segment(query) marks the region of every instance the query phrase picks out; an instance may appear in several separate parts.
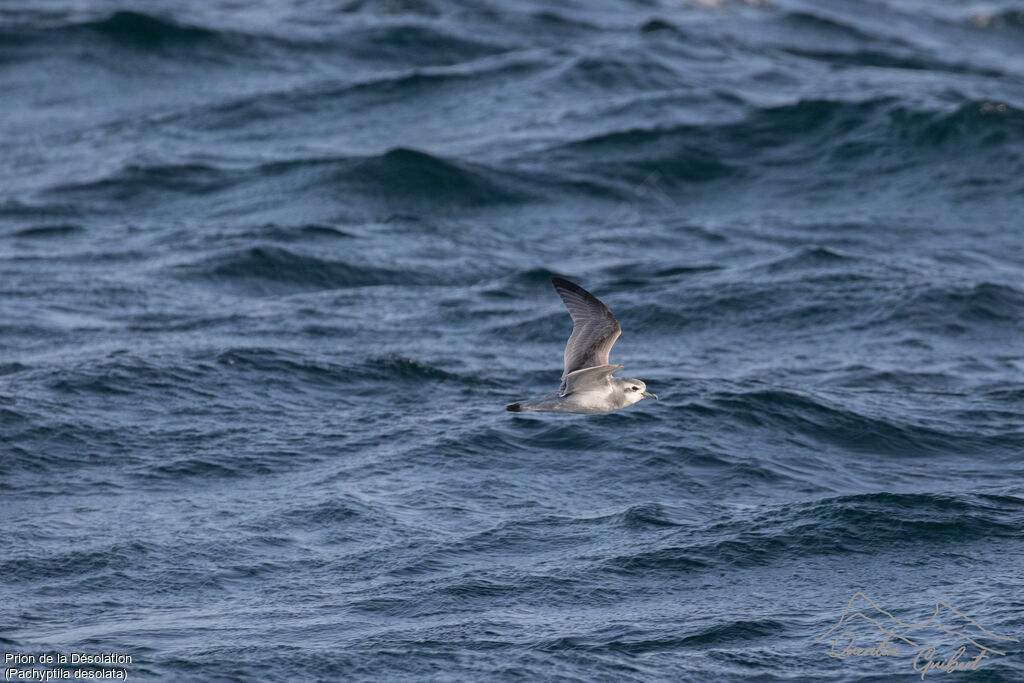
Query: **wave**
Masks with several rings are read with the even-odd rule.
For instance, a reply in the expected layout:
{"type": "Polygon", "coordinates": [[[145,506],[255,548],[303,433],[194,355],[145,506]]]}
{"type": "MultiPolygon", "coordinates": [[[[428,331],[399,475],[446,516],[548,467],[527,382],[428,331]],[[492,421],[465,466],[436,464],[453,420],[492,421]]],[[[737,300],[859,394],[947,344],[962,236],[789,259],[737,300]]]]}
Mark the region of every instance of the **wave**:
{"type": "Polygon", "coordinates": [[[810,133],[845,120],[855,125],[868,119],[868,115],[895,103],[891,98],[879,98],[860,102],[848,102],[818,99],[804,99],[791,104],[755,108],[743,118],[719,123],[689,124],[652,128],[641,128],[603,133],[568,143],[561,148],[587,150],[612,150],[619,147],[643,146],[653,144],[663,144],[672,140],[710,136],[709,142],[744,142],[753,149],[779,146],[797,135],[810,133]]]}
{"type": "Polygon", "coordinates": [[[36,220],[40,221],[69,220],[79,218],[83,212],[80,206],[75,203],[57,204],[50,202],[35,204],[14,200],[0,201],[0,216],[18,220],[36,220]]]}
{"type": "Polygon", "coordinates": [[[558,69],[554,80],[558,89],[571,88],[585,93],[598,92],[607,97],[610,92],[662,90],[682,87],[686,85],[685,79],[676,69],[667,63],[653,57],[637,53],[626,53],[613,56],[583,56],[572,59],[558,69]]]}
{"type": "Polygon", "coordinates": [[[761,566],[778,560],[864,553],[879,554],[888,550],[927,549],[968,544],[977,539],[1013,538],[1016,528],[1024,519],[1024,498],[986,494],[898,493],[869,493],[795,504],[766,506],[749,513],[736,514],[699,530],[681,529],[654,542],[660,547],[623,555],[601,562],[599,566],[606,571],[647,576],[662,573],[674,576],[707,570],[761,566]]]}
{"type": "MultiPolygon", "coordinates": [[[[260,58],[262,53],[274,55],[277,50],[293,48],[302,50],[329,49],[338,47],[317,41],[303,42],[266,33],[255,33],[232,29],[207,27],[168,16],[131,10],[120,10],[105,16],[84,21],[77,21],[58,14],[50,16],[28,16],[23,24],[0,29],[0,44],[8,48],[5,57],[14,58],[21,56],[18,50],[27,47],[61,48],[86,44],[107,49],[109,53],[98,55],[101,63],[111,56],[121,58],[118,49],[141,53],[171,56],[177,61],[198,59],[204,61],[231,62],[239,57],[260,58]]],[[[28,52],[23,56],[38,56],[36,52],[28,52]]]]}
{"type": "Polygon", "coordinates": [[[832,406],[819,399],[784,390],[763,390],[743,393],[719,392],[709,403],[719,416],[749,427],[764,428],[788,434],[798,434],[815,439],[819,443],[834,445],[850,451],[874,455],[886,455],[898,458],[933,457],[939,454],[958,455],[964,453],[1002,452],[1017,447],[1019,438],[1014,430],[983,434],[975,430],[960,430],[950,425],[945,429],[895,419],[893,415],[870,415],[857,412],[847,406],[832,406]]]}
{"type": "Polygon", "coordinates": [[[540,640],[533,648],[545,652],[580,651],[588,653],[592,656],[626,655],[636,657],[659,652],[677,652],[682,648],[710,646],[721,647],[738,646],[753,647],[754,642],[776,637],[786,627],[783,623],[768,619],[760,620],[719,620],[711,625],[699,627],[695,633],[688,634],[675,632],[653,628],[645,629],[634,626],[627,626],[591,633],[540,640]]]}
{"type": "Polygon", "coordinates": [[[819,270],[829,271],[837,269],[845,271],[856,270],[866,259],[834,249],[817,246],[809,246],[800,248],[783,256],[779,257],[755,267],[751,271],[775,274],[782,273],[788,274],[819,270]]]}
{"type": "MultiPolygon", "coordinates": [[[[33,21],[14,27],[0,28],[0,59],[15,61],[23,59],[40,58],[64,47],[101,43],[100,47],[158,54],[172,51],[176,57],[206,59],[214,53],[226,58],[248,48],[257,37],[235,32],[210,29],[140,12],[123,10],[102,18],[79,22],[53,17],[33,21]]],[[[114,56],[110,53],[98,55],[101,62],[114,56]]]]}
{"type": "MultiPolygon", "coordinates": [[[[16,409],[6,409],[0,412],[0,422],[5,428],[5,471],[10,474],[27,473],[32,478],[26,489],[33,495],[60,495],[64,492],[59,478],[40,479],[37,475],[74,471],[99,489],[116,487],[118,477],[108,481],[101,473],[95,478],[84,475],[84,468],[96,468],[101,471],[114,463],[131,464],[130,445],[136,445],[134,430],[124,430],[105,424],[56,418],[35,406],[20,406],[16,409]]],[[[51,402],[42,407],[51,411],[56,406],[66,413],[66,407],[59,402],[51,402]]]]}
{"type": "Polygon", "coordinates": [[[827,16],[816,11],[786,11],[776,16],[770,25],[780,29],[775,35],[774,48],[784,53],[824,63],[831,68],[844,67],[863,67],[978,75],[984,77],[1004,77],[1005,72],[969,61],[949,61],[950,50],[933,50],[889,30],[881,30],[857,18],[835,15],[827,16]]]}
{"type": "Polygon", "coordinates": [[[867,32],[845,20],[834,17],[827,17],[823,15],[807,11],[790,11],[783,14],[777,19],[782,25],[792,30],[809,32],[830,40],[845,39],[860,42],[870,43],[878,40],[877,36],[867,32]]]}
{"type": "Polygon", "coordinates": [[[29,369],[30,367],[18,362],[0,362],[0,377],[24,371],[29,369]]]}
{"type": "Polygon", "coordinates": [[[175,391],[194,396],[213,396],[208,393],[204,394],[194,382],[202,377],[200,369],[182,364],[171,364],[164,360],[146,359],[135,357],[122,357],[115,360],[108,360],[76,366],[72,369],[50,370],[39,376],[49,389],[63,396],[86,396],[93,395],[113,398],[155,392],[166,396],[166,392],[175,391]]]}
{"type": "MultiPolygon", "coordinates": [[[[883,492],[833,497],[796,503],[749,506],[720,506],[705,520],[677,519],[660,505],[646,504],[596,516],[545,516],[504,522],[494,527],[404,554],[389,566],[389,575],[401,578],[432,576],[439,581],[420,580],[420,585],[445,586],[444,592],[470,598],[494,594],[545,595],[557,587],[585,591],[591,586],[601,586],[614,593],[616,584],[609,584],[609,574],[631,582],[637,577],[649,582],[668,577],[672,582],[690,575],[772,565],[782,560],[802,565],[812,558],[887,553],[928,553],[937,548],[954,548],[984,539],[988,542],[1014,538],[1024,516],[1024,499],[1010,495],[946,493],[897,493],[883,492]],[[484,586],[474,568],[482,564],[490,566],[510,558],[549,558],[553,566],[565,560],[572,569],[543,574],[505,576],[490,573],[484,586]]],[[[703,631],[686,637],[689,644],[700,644],[710,635],[703,631]]],[[[408,608],[416,599],[411,595],[397,607],[408,608]]],[[[711,633],[730,626],[718,624],[707,628],[711,633]]],[[[435,604],[444,597],[424,597],[435,604]]]]}
{"type": "Polygon", "coordinates": [[[653,18],[643,23],[639,28],[640,33],[649,33],[664,32],[672,34],[677,34],[681,33],[680,29],[670,22],[663,19],[653,18]]]}
{"type": "Polygon", "coordinates": [[[145,165],[130,163],[117,171],[99,179],[59,185],[46,190],[48,194],[62,196],[72,195],[72,198],[91,199],[115,203],[131,202],[142,203],[150,202],[162,194],[173,194],[198,196],[226,189],[244,179],[244,174],[204,164],[194,163],[145,165]]]}
{"type": "Polygon", "coordinates": [[[17,230],[9,234],[10,237],[26,239],[46,239],[64,237],[84,232],[83,226],[72,224],[47,224],[34,226],[17,230]]]}
{"type": "Polygon", "coordinates": [[[375,527],[381,523],[393,523],[379,508],[369,505],[350,496],[344,496],[314,503],[304,502],[296,504],[250,524],[249,529],[263,533],[281,533],[289,529],[295,529],[305,532],[312,530],[323,531],[331,534],[334,543],[346,538],[358,541],[366,531],[366,527],[375,527]]]}
{"type": "Polygon", "coordinates": [[[70,28],[84,29],[101,35],[115,42],[142,47],[155,47],[168,43],[178,43],[188,45],[201,41],[217,39],[221,34],[215,31],[196,26],[179,23],[148,14],[131,11],[118,11],[103,19],[82,23],[70,28]]]}
{"type": "Polygon", "coordinates": [[[268,245],[227,252],[215,257],[206,258],[196,263],[175,267],[176,274],[183,279],[206,282],[220,286],[229,285],[236,291],[247,294],[262,295],[324,290],[346,289],[385,285],[411,285],[428,283],[430,279],[420,273],[371,266],[367,264],[354,265],[345,261],[333,260],[297,253],[281,247],[268,245]]]}
{"type": "Polygon", "coordinates": [[[400,384],[406,392],[412,391],[418,386],[428,390],[435,382],[449,382],[463,384],[473,384],[479,381],[471,375],[462,375],[412,358],[395,355],[384,355],[358,360],[347,359],[343,362],[316,358],[281,349],[255,347],[251,348],[235,348],[218,354],[214,362],[222,369],[230,366],[232,375],[239,373],[263,381],[283,381],[299,390],[321,387],[334,392],[345,386],[384,385],[400,384]]]}
{"type": "MultiPolygon", "coordinates": [[[[407,14],[434,17],[442,13],[442,3],[425,0],[402,0],[401,3],[388,7],[388,11],[395,11],[407,14]]],[[[379,13],[381,9],[378,3],[373,0],[348,0],[337,7],[340,11],[348,13],[379,13]]]]}
{"type": "MultiPolygon", "coordinates": [[[[282,411],[298,405],[304,410],[347,410],[359,405],[361,396],[380,396],[399,388],[402,396],[414,401],[435,392],[439,383],[470,387],[481,380],[406,357],[383,355],[360,360],[326,358],[274,348],[240,347],[218,352],[204,351],[184,356],[146,358],[124,355],[98,362],[78,362],[73,369],[53,369],[12,363],[1,367],[0,379],[30,382],[35,389],[17,402],[8,402],[0,395],[0,426],[4,430],[5,470],[11,474],[75,471],[82,481],[113,486],[127,477],[158,485],[186,478],[231,478],[256,476],[286,470],[320,457],[314,450],[292,445],[288,440],[250,442],[253,421],[274,420],[276,416],[266,414],[265,394],[272,391],[282,411]],[[176,415],[167,415],[157,428],[148,424],[148,416],[165,413],[168,405],[178,406],[176,415]],[[233,423],[225,427],[221,415],[229,415],[233,423]],[[63,414],[85,416],[80,419],[55,417],[63,414]],[[106,416],[100,421],[90,416],[99,413],[106,416]]],[[[44,495],[51,487],[59,490],[62,479],[48,479],[30,492],[44,495]]]]}
{"type": "MultiPolygon", "coordinates": [[[[301,448],[279,447],[253,444],[246,453],[232,453],[229,448],[223,448],[224,452],[214,453],[175,452],[151,461],[133,472],[133,478],[145,483],[148,487],[173,489],[180,486],[187,480],[205,481],[219,479],[241,479],[264,476],[294,470],[298,463],[309,462],[318,459],[301,448]]],[[[209,443],[244,443],[251,429],[241,428],[233,430],[234,435],[203,433],[202,437],[209,443]]],[[[193,440],[197,433],[193,431],[189,435],[193,440]]]]}
{"type": "Polygon", "coordinates": [[[667,506],[651,503],[628,507],[624,510],[591,516],[560,516],[552,515],[506,522],[489,529],[469,534],[424,553],[418,554],[396,567],[392,573],[402,575],[419,575],[442,571],[465,560],[471,562],[482,556],[517,556],[535,554],[559,553],[570,547],[586,547],[602,538],[611,540],[636,534],[655,533],[680,528],[689,524],[673,517],[673,512],[667,506]]]}
{"type": "Polygon", "coordinates": [[[1014,405],[1019,405],[1024,404],[1024,386],[1018,384],[1016,385],[1011,384],[1010,386],[1002,386],[995,388],[990,388],[986,390],[985,397],[999,402],[1014,405]]]}
{"type": "Polygon", "coordinates": [[[382,155],[356,160],[340,169],[335,178],[367,194],[385,199],[401,197],[406,204],[413,199],[432,203],[443,201],[462,206],[474,206],[522,202],[529,196],[521,190],[522,182],[516,183],[513,178],[479,164],[442,159],[420,151],[396,147],[382,155]]]}
{"type": "Polygon", "coordinates": [[[384,356],[366,361],[361,367],[374,379],[380,381],[396,380],[413,381],[451,381],[468,382],[470,378],[446,371],[426,363],[411,358],[396,356],[384,356]]]}
{"type": "Polygon", "coordinates": [[[352,79],[316,80],[310,85],[265,91],[174,112],[166,118],[170,122],[216,131],[226,130],[235,131],[245,126],[259,125],[267,120],[279,125],[290,116],[311,116],[319,122],[318,114],[329,108],[342,107],[349,111],[366,111],[391,105],[404,105],[421,100],[434,106],[440,98],[452,97],[461,101],[467,91],[534,73],[547,65],[546,61],[533,57],[497,55],[493,58],[480,59],[471,65],[427,66],[420,64],[411,69],[386,70],[352,79]]]}
{"type": "Polygon", "coordinates": [[[784,105],[749,108],[741,117],[730,120],[608,131],[553,147],[543,153],[547,160],[578,172],[613,180],[624,179],[639,187],[655,174],[659,183],[671,187],[681,183],[707,182],[729,178],[749,178],[778,173],[787,166],[801,167],[818,159],[830,159],[835,174],[845,165],[870,164],[874,173],[896,172],[916,163],[935,163],[937,153],[949,150],[955,144],[958,150],[970,150],[968,157],[997,155],[1014,168],[1021,164],[1008,150],[1007,144],[1024,142],[1024,112],[1007,104],[970,100],[949,109],[922,109],[910,107],[891,97],[878,97],[860,101],[807,99],[784,105]],[[879,167],[881,158],[891,163],[879,167]]]}
{"type": "Polygon", "coordinates": [[[884,388],[912,392],[921,390],[939,392],[945,391],[954,392],[956,377],[947,373],[903,370],[887,368],[880,369],[860,364],[853,364],[835,371],[829,381],[830,385],[851,388],[884,388]]]}
{"type": "Polygon", "coordinates": [[[346,32],[343,40],[338,40],[338,47],[346,55],[378,65],[385,63],[414,65],[419,67],[427,65],[439,66],[456,64],[506,52],[509,48],[480,40],[481,36],[469,39],[446,33],[430,27],[409,24],[372,27],[364,30],[346,32]]]}
{"type": "Polygon", "coordinates": [[[97,573],[109,573],[127,566],[137,566],[155,551],[154,545],[137,541],[108,543],[95,550],[72,550],[49,556],[33,556],[11,557],[0,562],[0,570],[8,580],[19,583],[23,582],[36,583],[41,579],[54,580],[67,579],[97,573]]]}
{"type": "MultiPolygon", "coordinates": [[[[369,383],[386,383],[400,381],[408,388],[409,384],[443,381],[471,383],[477,380],[411,358],[393,355],[372,357],[359,361],[337,361],[277,348],[237,347],[214,354],[204,352],[181,358],[147,359],[135,357],[124,357],[117,360],[84,365],[73,370],[39,371],[39,377],[49,389],[65,395],[137,395],[155,394],[152,399],[159,402],[168,391],[179,391],[203,398],[215,398],[219,387],[253,378],[268,382],[286,381],[293,386],[308,388],[324,386],[336,391],[342,385],[369,383]]],[[[16,363],[11,372],[30,370],[16,363]]]]}
{"type": "MultiPolygon", "coordinates": [[[[13,61],[42,56],[37,48],[59,46],[102,43],[101,47],[108,51],[117,49],[172,58],[179,64],[183,61],[215,62],[225,64],[237,63],[239,59],[272,61],[278,66],[283,55],[289,58],[315,56],[319,59],[350,64],[359,63],[423,66],[457,64],[503,53],[508,47],[485,41],[480,36],[469,38],[445,32],[432,26],[410,23],[340,29],[337,34],[308,39],[204,26],[154,14],[122,9],[104,17],[78,23],[56,16],[44,21],[35,20],[16,28],[0,29],[0,58],[13,61]]],[[[110,54],[100,54],[101,60],[109,58],[110,54]]]]}
{"type": "Polygon", "coordinates": [[[876,318],[876,322],[884,322],[902,327],[913,326],[921,329],[958,334],[990,334],[998,331],[1016,335],[1024,326],[1024,292],[1007,284],[987,282],[974,284],[951,285],[919,287],[907,293],[897,305],[876,318]]]}
{"type": "Polygon", "coordinates": [[[931,72],[972,73],[984,76],[997,77],[1005,76],[1003,72],[968,64],[948,62],[932,58],[907,54],[895,54],[886,51],[865,49],[843,50],[788,47],[783,50],[792,55],[827,63],[834,66],[887,68],[926,71],[931,72]]]}
{"type": "Polygon", "coordinates": [[[494,169],[479,163],[442,158],[418,150],[394,148],[378,155],[347,157],[307,157],[238,168],[219,167],[195,163],[141,165],[130,163],[103,178],[56,186],[45,192],[52,197],[67,197],[112,206],[130,203],[147,207],[159,199],[194,198],[228,192],[241,187],[266,196],[288,196],[292,192],[316,192],[326,197],[343,198],[346,206],[387,207],[390,213],[403,209],[411,211],[428,207],[444,210],[472,209],[485,206],[520,203],[544,195],[542,185],[522,174],[494,169]]]}
{"type": "Polygon", "coordinates": [[[332,225],[321,223],[309,223],[294,225],[290,225],[274,223],[267,223],[259,226],[247,226],[238,232],[226,233],[216,236],[215,239],[227,241],[262,242],[307,243],[321,241],[347,240],[358,238],[356,234],[332,225]]]}
{"type": "Polygon", "coordinates": [[[969,21],[976,27],[984,29],[1003,29],[1011,31],[1019,31],[1024,30],[1024,10],[1016,9],[1008,9],[1003,11],[986,14],[981,13],[969,16],[969,21]]]}
{"type": "Polygon", "coordinates": [[[0,62],[41,59],[55,51],[84,47],[95,51],[97,62],[120,72],[133,69],[152,70],[152,62],[122,59],[124,52],[167,60],[177,71],[189,63],[206,68],[211,64],[239,68],[258,63],[276,69],[295,62],[311,60],[364,70],[365,66],[399,68],[404,66],[418,68],[463,64],[508,52],[510,47],[485,40],[482,33],[469,37],[445,31],[436,26],[412,22],[377,25],[337,25],[336,31],[309,38],[308,34],[281,35],[271,32],[249,32],[232,28],[214,28],[155,14],[123,9],[101,18],[76,22],[65,17],[29,20],[19,26],[0,27],[0,62]]]}
{"type": "MultiPolygon", "coordinates": [[[[806,246],[745,265],[722,270],[715,265],[658,271],[647,264],[614,266],[603,270],[608,279],[636,292],[615,308],[621,322],[655,335],[730,330],[757,330],[757,335],[784,335],[791,339],[794,332],[857,331],[904,337],[907,332],[932,332],[999,339],[1019,333],[1024,319],[1024,291],[1006,282],[936,282],[932,274],[906,262],[889,262],[883,257],[819,246],[806,246]],[[673,283],[675,277],[686,282],[673,283]]],[[[556,339],[565,331],[555,312],[517,324],[500,324],[493,332],[523,342],[539,338],[556,339]]]]}
{"type": "Polygon", "coordinates": [[[922,111],[898,106],[889,113],[892,122],[894,137],[905,139],[924,148],[941,147],[952,143],[959,144],[967,143],[986,148],[999,148],[1008,143],[1024,141],[1024,110],[999,102],[972,100],[961,103],[951,110],[937,111],[922,111]]]}

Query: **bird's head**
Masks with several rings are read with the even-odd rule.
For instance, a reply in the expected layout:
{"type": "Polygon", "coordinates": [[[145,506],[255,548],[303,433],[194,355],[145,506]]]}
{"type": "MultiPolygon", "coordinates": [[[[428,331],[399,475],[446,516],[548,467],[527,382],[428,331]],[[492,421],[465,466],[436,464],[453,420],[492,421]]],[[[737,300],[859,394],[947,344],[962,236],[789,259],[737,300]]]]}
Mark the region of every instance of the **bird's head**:
{"type": "Polygon", "coordinates": [[[631,378],[622,378],[623,387],[628,404],[632,404],[649,397],[657,400],[658,396],[648,391],[646,385],[643,381],[631,378]]]}

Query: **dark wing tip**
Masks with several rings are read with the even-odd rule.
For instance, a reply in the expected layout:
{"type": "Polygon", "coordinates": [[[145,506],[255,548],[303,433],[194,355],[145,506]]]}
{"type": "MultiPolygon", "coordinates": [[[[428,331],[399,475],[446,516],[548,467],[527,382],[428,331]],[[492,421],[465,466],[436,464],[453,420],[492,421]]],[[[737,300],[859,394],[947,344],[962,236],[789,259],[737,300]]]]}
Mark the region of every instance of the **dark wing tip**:
{"type": "Polygon", "coordinates": [[[551,281],[556,291],[560,289],[566,289],[578,293],[584,294],[591,296],[588,292],[578,285],[560,277],[552,277],[551,281]]]}
{"type": "Polygon", "coordinates": [[[557,277],[552,277],[551,281],[556,291],[561,295],[564,290],[576,294],[585,301],[596,302],[600,307],[605,305],[592,294],[580,286],[563,278],[557,277]]]}
{"type": "Polygon", "coordinates": [[[614,321],[614,316],[606,305],[591,293],[578,285],[563,278],[557,277],[552,277],[551,281],[556,291],[563,300],[572,313],[573,307],[565,297],[563,292],[568,292],[576,295],[590,306],[599,311],[605,317],[614,321]]]}
{"type": "Polygon", "coordinates": [[[521,412],[521,406],[519,402],[515,402],[506,406],[507,411],[517,412],[521,412]]]}

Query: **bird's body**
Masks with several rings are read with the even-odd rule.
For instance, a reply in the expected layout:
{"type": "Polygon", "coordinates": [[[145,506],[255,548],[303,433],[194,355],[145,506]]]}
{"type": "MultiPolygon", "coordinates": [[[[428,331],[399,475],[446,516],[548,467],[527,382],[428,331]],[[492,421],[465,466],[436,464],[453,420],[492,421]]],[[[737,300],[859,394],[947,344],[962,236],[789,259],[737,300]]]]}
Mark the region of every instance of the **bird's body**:
{"type": "Polygon", "coordinates": [[[591,414],[613,411],[647,398],[658,398],[647,390],[644,382],[630,378],[618,378],[611,376],[624,366],[610,364],[608,358],[611,349],[621,332],[620,326],[607,306],[581,287],[561,278],[552,278],[552,284],[564,302],[573,320],[574,326],[564,352],[564,372],[559,390],[537,398],[507,405],[507,410],[515,412],[558,412],[591,414]]]}

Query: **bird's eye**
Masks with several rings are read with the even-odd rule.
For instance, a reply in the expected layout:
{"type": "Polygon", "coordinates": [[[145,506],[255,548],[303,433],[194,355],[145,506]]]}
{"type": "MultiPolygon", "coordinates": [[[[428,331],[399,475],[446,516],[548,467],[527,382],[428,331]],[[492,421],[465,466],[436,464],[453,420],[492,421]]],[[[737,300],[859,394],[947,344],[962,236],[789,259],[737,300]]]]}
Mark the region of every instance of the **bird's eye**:
{"type": "Polygon", "coordinates": [[[640,388],[636,386],[634,386],[630,388],[634,391],[636,391],[640,388]]]}

